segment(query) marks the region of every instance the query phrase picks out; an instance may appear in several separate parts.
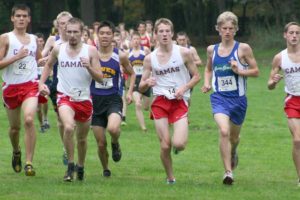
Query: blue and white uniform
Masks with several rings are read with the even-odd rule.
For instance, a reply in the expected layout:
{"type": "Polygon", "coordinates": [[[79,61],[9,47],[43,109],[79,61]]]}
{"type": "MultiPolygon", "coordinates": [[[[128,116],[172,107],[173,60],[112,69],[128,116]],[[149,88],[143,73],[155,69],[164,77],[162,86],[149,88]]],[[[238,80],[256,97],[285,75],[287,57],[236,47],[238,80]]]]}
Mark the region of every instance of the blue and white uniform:
{"type": "Polygon", "coordinates": [[[212,72],[213,70],[212,79],[212,87],[214,92],[211,96],[211,102],[212,106],[213,114],[222,113],[228,115],[233,123],[239,125],[243,123],[245,116],[247,107],[246,90],[246,77],[235,74],[231,68],[230,60],[234,60],[237,61],[238,67],[240,69],[247,69],[248,65],[243,65],[240,61],[238,55],[239,42],[235,41],[234,47],[231,52],[228,56],[223,57],[218,54],[219,44],[214,45],[212,60],[212,72]]]}

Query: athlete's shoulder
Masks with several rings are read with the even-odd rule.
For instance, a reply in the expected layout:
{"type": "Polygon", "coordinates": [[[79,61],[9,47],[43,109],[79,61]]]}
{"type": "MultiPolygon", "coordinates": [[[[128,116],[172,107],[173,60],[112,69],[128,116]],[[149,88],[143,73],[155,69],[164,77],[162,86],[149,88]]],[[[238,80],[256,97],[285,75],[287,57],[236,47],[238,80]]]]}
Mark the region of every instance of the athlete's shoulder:
{"type": "Polygon", "coordinates": [[[9,33],[4,33],[0,35],[0,39],[1,41],[0,45],[7,44],[8,43],[9,33]],[[6,43],[3,43],[4,42],[6,43]]]}
{"type": "Polygon", "coordinates": [[[273,57],[273,63],[280,63],[282,59],[283,53],[284,50],[283,50],[279,52],[273,57]]]}
{"type": "Polygon", "coordinates": [[[239,49],[247,51],[247,50],[251,50],[252,49],[250,45],[246,43],[239,42],[239,49]]]}
{"type": "Polygon", "coordinates": [[[212,54],[214,50],[216,44],[211,44],[213,45],[209,45],[207,48],[207,54],[212,54]]]}

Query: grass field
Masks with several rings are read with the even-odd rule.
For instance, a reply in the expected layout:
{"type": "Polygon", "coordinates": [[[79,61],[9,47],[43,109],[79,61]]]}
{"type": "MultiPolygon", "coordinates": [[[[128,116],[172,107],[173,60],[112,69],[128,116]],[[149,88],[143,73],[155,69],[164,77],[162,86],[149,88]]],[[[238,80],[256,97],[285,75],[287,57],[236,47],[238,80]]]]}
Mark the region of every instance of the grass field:
{"type": "MultiPolygon", "coordinates": [[[[296,186],[297,177],[291,156],[291,138],[283,111],[283,100],[285,95],[282,82],[275,91],[268,91],[266,85],[270,69],[270,62],[276,50],[266,52],[256,52],[256,57],[258,61],[261,73],[259,78],[248,78],[248,101],[249,105],[246,120],[242,129],[240,146],[238,150],[240,158],[239,166],[235,171],[235,184],[231,187],[222,185],[223,168],[218,149],[218,133],[211,114],[209,95],[201,94],[199,89],[203,81],[194,89],[190,114],[190,129],[189,142],[185,151],[173,157],[174,170],[177,182],[175,185],[166,185],[165,180],[165,174],[159,156],[159,145],[152,121],[148,120],[148,113],[144,113],[147,118],[148,133],[143,133],[139,128],[134,113],[133,105],[129,106],[127,117],[128,126],[122,128],[121,145],[123,153],[123,159],[118,163],[114,163],[110,157],[109,161],[113,177],[107,179],[102,176],[102,169],[96,153],[96,145],[92,132],[90,132],[86,165],[86,178],[84,182],[64,183],[62,179],[65,169],[61,160],[62,148],[55,122],[55,115],[53,111],[49,113],[51,128],[46,134],[37,133],[37,142],[34,160],[34,165],[37,173],[35,177],[26,177],[23,172],[15,175],[11,167],[11,146],[7,135],[8,123],[4,109],[0,108],[0,131],[1,135],[0,144],[0,199],[73,199],[209,199],[213,200],[220,199],[273,199],[299,199],[300,188],[296,186]]],[[[22,131],[21,145],[24,153],[23,130],[22,131]]],[[[202,51],[201,56],[205,57],[202,51]]]]}

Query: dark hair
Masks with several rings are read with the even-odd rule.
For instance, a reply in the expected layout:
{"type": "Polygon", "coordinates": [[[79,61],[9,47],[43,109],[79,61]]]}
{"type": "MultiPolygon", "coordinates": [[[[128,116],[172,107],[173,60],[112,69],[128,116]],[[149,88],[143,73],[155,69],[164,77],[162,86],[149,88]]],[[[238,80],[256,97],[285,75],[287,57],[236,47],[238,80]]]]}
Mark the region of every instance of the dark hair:
{"type": "Polygon", "coordinates": [[[183,31],[179,31],[176,35],[177,37],[182,36],[188,37],[187,36],[186,32],[183,31]]]}
{"type": "Polygon", "coordinates": [[[38,37],[36,38],[43,38],[44,39],[45,38],[43,33],[37,32],[39,33],[34,34],[38,37]]]}
{"type": "Polygon", "coordinates": [[[153,27],[153,22],[151,20],[147,20],[146,19],[145,24],[151,24],[153,27]]]}
{"type": "Polygon", "coordinates": [[[67,25],[70,24],[79,24],[80,26],[81,33],[82,31],[83,33],[84,24],[81,19],[74,17],[73,17],[69,19],[67,25]]]}
{"type": "Polygon", "coordinates": [[[141,26],[141,24],[146,26],[146,25],[145,21],[139,20],[141,21],[138,21],[136,28],[140,27],[139,26],[140,24],[141,26]]]}
{"type": "Polygon", "coordinates": [[[113,33],[115,32],[115,28],[114,24],[110,21],[106,20],[102,21],[101,21],[97,31],[98,33],[99,31],[102,27],[107,27],[111,29],[113,33]]]}
{"type": "Polygon", "coordinates": [[[11,16],[14,16],[17,9],[18,10],[23,10],[27,11],[29,16],[31,15],[31,11],[29,7],[25,4],[15,4],[12,9],[11,12],[11,16]]]}
{"type": "Polygon", "coordinates": [[[140,38],[140,36],[139,32],[135,31],[132,33],[132,37],[135,35],[139,36],[140,38]]]}

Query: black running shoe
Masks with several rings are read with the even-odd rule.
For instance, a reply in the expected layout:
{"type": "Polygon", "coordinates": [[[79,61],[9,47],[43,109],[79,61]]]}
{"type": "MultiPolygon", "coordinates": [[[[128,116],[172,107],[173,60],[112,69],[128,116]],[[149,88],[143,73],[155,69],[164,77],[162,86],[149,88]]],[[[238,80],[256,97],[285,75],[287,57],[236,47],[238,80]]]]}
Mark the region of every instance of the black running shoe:
{"type": "Polygon", "coordinates": [[[103,169],[103,176],[106,177],[110,177],[111,175],[111,171],[109,169],[105,169],[104,171],[103,169]]]}
{"type": "Polygon", "coordinates": [[[75,167],[74,163],[68,163],[68,167],[63,180],[66,182],[72,182],[73,180],[74,175],[75,167]]]}
{"type": "Polygon", "coordinates": [[[112,143],[111,142],[112,150],[112,159],[116,162],[120,161],[122,156],[121,148],[120,147],[119,143],[114,144],[112,143]]]}
{"type": "Polygon", "coordinates": [[[77,165],[76,167],[77,175],[77,180],[82,181],[84,180],[84,166],[81,167],[77,165]]]}
{"type": "Polygon", "coordinates": [[[228,185],[232,185],[234,181],[232,172],[228,171],[226,172],[225,173],[223,179],[223,184],[228,185]]]}
{"type": "Polygon", "coordinates": [[[12,166],[13,170],[17,173],[20,173],[22,169],[21,154],[20,148],[19,147],[19,151],[15,152],[13,152],[12,159],[12,166]]]}
{"type": "Polygon", "coordinates": [[[24,169],[26,177],[27,176],[35,176],[35,171],[31,163],[32,162],[26,162],[24,169]]]}

